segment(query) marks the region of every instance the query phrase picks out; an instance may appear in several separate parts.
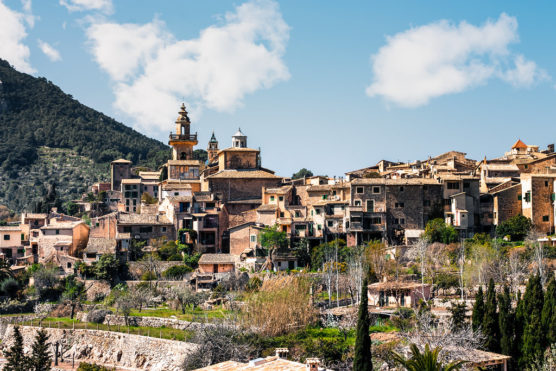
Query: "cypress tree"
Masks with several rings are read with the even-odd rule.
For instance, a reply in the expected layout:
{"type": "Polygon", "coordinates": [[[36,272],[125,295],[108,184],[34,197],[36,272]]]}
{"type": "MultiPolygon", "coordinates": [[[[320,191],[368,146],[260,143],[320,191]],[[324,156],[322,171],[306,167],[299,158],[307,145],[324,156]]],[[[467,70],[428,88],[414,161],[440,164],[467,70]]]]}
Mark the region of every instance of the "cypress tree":
{"type": "Polygon", "coordinates": [[[523,343],[523,333],[525,325],[525,303],[521,296],[521,292],[518,292],[515,314],[514,329],[514,336],[513,353],[512,355],[514,362],[518,362],[521,358],[521,351],[523,343]]]}
{"type": "Polygon", "coordinates": [[[36,371],[51,371],[51,363],[52,361],[50,355],[49,346],[50,344],[48,342],[49,336],[44,329],[43,330],[39,330],[35,338],[35,340],[32,346],[32,353],[30,361],[30,365],[29,370],[36,371]]]}
{"type": "Polygon", "coordinates": [[[5,371],[27,371],[29,366],[29,359],[24,355],[23,346],[23,339],[18,326],[14,326],[14,343],[12,347],[4,353],[7,362],[3,369],[5,371]]]}
{"type": "Polygon", "coordinates": [[[452,331],[457,331],[463,328],[465,324],[466,318],[466,313],[467,307],[465,303],[460,303],[452,302],[451,307],[448,309],[451,313],[451,321],[452,331]]]}
{"type": "Polygon", "coordinates": [[[524,316],[525,318],[521,353],[520,366],[524,370],[535,361],[542,360],[544,349],[544,336],[541,319],[544,302],[544,298],[540,275],[530,277],[524,297],[524,316]]]}
{"type": "Polygon", "coordinates": [[[505,285],[503,293],[499,295],[499,317],[498,315],[500,334],[500,350],[502,354],[509,355],[513,355],[514,345],[513,346],[514,338],[514,314],[512,310],[509,286],[505,285]]]}
{"type": "Polygon", "coordinates": [[[484,316],[484,312],[485,310],[484,305],[483,290],[481,285],[475,297],[475,302],[473,307],[472,316],[472,328],[476,331],[482,327],[484,316]]]}
{"type": "Polygon", "coordinates": [[[355,371],[367,371],[372,370],[371,342],[369,333],[370,321],[368,311],[368,296],[367,292],[368,288],[368,280],[366,277],[363,281],[361,291],[361,299],[358,314],[358,319],[356,331],[356,339],[354,352],[353,369],[355,371]]]}
{"type": "Polygon", "coordinates": [[[545,346],[549,346],[552,344],[556,343],[556,281],[553,276],[548,283],[545,295],[544,302],[541,319],[542,319],[542,325],[545,330],[546,338],[545,346]]]}
{"type": "Polygon", "coordinates": [[[485,344],[486,349],[493,352],[499,352],[500,329],[499,328],[497,308],[496,292],[495,287],[494,280],[491,278],[488,286],[482,326],[482,331],[486,337],[485,344]]]}

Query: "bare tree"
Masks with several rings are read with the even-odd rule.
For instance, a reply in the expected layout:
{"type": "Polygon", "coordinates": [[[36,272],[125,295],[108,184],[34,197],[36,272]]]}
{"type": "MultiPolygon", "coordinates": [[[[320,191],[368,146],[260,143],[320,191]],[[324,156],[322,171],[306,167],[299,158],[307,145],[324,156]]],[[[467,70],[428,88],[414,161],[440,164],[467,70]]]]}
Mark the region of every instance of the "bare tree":
{"type": "Polygon", "coordinates": [[[351,253],[348,259],[347,270],[347,288],[350,295],[352,299],[352,305],[355,297],[355,302],[358,303],[360,299],[360,290],[362,282],[364,261],[363,263],[364,252],[364,248],[362,246],[358,246],[351,249],[351,253]]]}
{"type": "Polygon", "coordinates": [[[543,243],[538,240],[543,236],[541,232],[535,230],[531,230],[528,234],[526,239],[526,243],[533,249],[533,263],[541,278],[541,282],[544,288],[546,282],[546,273],[545,256],[543,243]]]}

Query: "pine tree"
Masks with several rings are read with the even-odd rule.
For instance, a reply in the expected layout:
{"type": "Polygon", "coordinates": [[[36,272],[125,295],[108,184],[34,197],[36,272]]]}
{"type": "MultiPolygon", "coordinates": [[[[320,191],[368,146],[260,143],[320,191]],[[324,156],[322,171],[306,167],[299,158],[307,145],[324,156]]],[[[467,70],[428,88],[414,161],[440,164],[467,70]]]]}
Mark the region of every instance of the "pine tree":
{"type": "Polygon", "coordinates": [[[29,366],[29,359],[24,355],[23,346],[23,339],[18,326],[14,326],[14,343],[12,347],[4,353],[7,362],[3,369],[5,371],[27,371],[29,366]]]}
{"type": "Polygon", "coordinates": [[[366,277],[363,281],[361,291],[361,299],[358,314],[358,319],[356,331],[355,356],[354,354],[353,369],[355,371],[372,371],[372,365],[371,344],[369,332],[370,323],[368,311],[368,298],[367,294],[368,280],[366,277]]]}
{"type": "Polygon", "coordinates": [[[494,280],[491,278],[488,286],[482,328],[483,333],[486,337],[485,344],[486,349],[493,352],[499,352],[500,329],[499,328],[497,308],[496,292],[495,287],[494,280]]]}
{"type": "Polygon", "coordinates": [[[508,286],[506,285],[502,294],[499,295],[499,317],[498,315],[500,334],[500,350],[502,354],[509,355],[513,355],[514,329],[514,324],[515,316],[512,310],[510,291],[508,286]]]}
{"type": "Polygon", "coordinates": [[[476,331],[482,327],[484,316],[484,312],[485,310],[484,305],[483,290],[481,285],[478,290],[477,294],[475,296],[475,302],[473,307],[472,316],[472,328],[476,331]]]}
{"type": "Polygon", "coordinates": [[[524,297],[524,319],[525,317],[522,345],[521,351],[522,355],[519,365],[524,370],[535,361],[542,359],[544,351],[544,335],[541,321],[542,311],[544,303],[544,298],[540,275],[530,277],[524,297]]]}
{"type": "Polygon", "coordinates": [[[556,281],[553,276],[548,283],[545,295],[544,302],[541,319],[542,319],[542,325],[545,330],[546,338],[545,346],[549,346],[552,344],[556,343],[556,281]]]}
{"type": "Polygon", "coordinates": [[[32,353],[30,361],[30,365],[29,370],[36,371],[47,371],[51,370],[51,363],[52,361],[50,355],[49,346],[50,344],[48,342],[49,336],[44,329],[43,330],[39,330],[35,338],[35,341],[32,346],[32,353]]]}

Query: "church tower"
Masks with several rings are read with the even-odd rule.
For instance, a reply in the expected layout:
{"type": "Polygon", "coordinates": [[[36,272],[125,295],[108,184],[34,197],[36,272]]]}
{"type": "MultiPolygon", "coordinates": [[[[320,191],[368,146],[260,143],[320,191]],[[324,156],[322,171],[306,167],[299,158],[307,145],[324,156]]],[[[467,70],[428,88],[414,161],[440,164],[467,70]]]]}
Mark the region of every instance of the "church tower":
{"type": "Polygon", "coordinates": [[[169,144],[173,149],[173,160],[193,160],[193,147],[198,144],[197,137],[197,133],[191,135],[190,128],[191,123],[184,104],[182,103],[176,123],[176,132],[169,135],[169,144]]]}
{"type": "Polygon", "coordinates": [[[242,133],[240,128],[238,128],[238,130],[232,137],[232,148],[247,148],[247,136],[246,136],[242,133]]]}
{"type": "Polygon", "coordinates": [[[207,150],[208,156],[208,164],[213,163],[218,161],[217,155],[219,150],[218,146],[218,142],[213,131],[211,138],[208,144],[207,150]]]}

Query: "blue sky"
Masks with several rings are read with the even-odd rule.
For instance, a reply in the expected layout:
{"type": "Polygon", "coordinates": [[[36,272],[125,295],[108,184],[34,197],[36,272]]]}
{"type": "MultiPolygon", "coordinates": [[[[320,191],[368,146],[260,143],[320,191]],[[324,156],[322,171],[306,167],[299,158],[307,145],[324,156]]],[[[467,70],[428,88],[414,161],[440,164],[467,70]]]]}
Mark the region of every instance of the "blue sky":
{"type": "Polygon", "coordinates": [[[279,1],[263,0],[241,1],[51,0],[0,0],[0,56],[23,71],[47,78],[85,104],[103,112],[148,135],[166,141],[182,99],[190,108],[194,131],[198,131],[203,149],[214,130],[222,148],[231,145],[231,135],[240,127],[248,137],[249,147],[261,147],[263,165],[286,176],[302,167],[331,176],[374,164],[381,159],[406,161],[427,158],[452,149],[462,151],[476,159],[501,155],[518,139],[543,147],[556,141],[556,50],[556,6],[553,2],[485,1],[446,2],[442,1],[279,1]]]}

